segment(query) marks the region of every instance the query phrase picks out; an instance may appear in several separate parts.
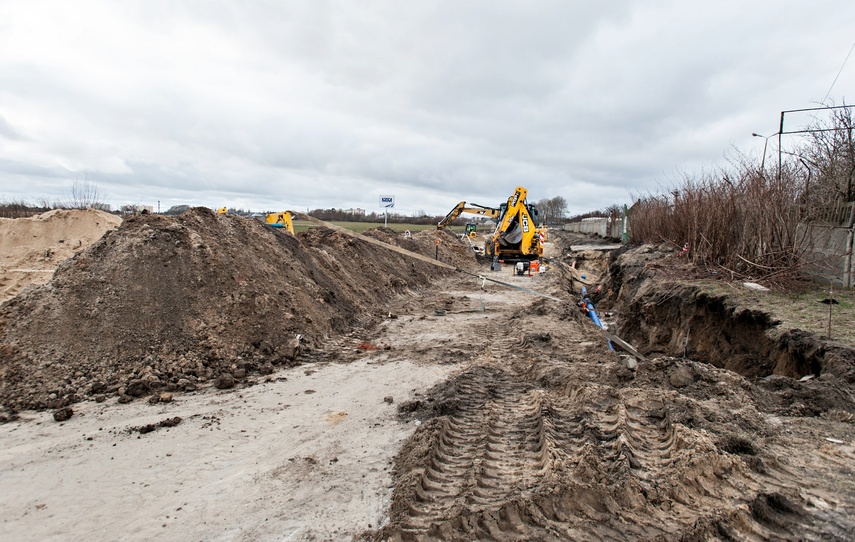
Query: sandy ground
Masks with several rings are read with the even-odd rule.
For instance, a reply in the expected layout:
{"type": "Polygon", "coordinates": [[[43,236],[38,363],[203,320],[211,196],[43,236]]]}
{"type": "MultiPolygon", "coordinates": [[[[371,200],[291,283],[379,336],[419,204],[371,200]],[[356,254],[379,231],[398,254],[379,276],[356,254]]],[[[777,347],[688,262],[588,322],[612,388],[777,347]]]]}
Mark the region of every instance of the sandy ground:
{"type": "Polygon", "coordinates": [[[402,442],[411,435],[417,424],[396,421],[395,406],[384,401],[387,396],[398,402],[448,376],[451,366],[420,366],[403,360],[381,363],[371,356],[349,364],[310,364],[277,372],[272,381],[243,389],[222,392],[212,389],[177,396],[172,403],[153,406],[141,401],[125,405],[88,402],[74,405],[75,415],[65,423],[56,423],[49,412],[23,412],[21,421],[0,425],[0,520],[4,540],[208,540],[341,540],[364,529],[377,528],[384,520],[392,490],[390,463],[402,442]],[[175,417],[183,418],[179,425],[142,434],[131,429],[175,417]]]}
{"type": "Polygon", "coordinates": [[[123,221],[120,217],[98,210],[65,210],[57,209],[33,217],[16,219],[0,218],[0,303],[15,296],[27,286],[45,284],[50,280],[59,263],[84,249],[102,237],[105,232],[115,228],[123,221]]]}
{"type": "MultiPolygon", "coordinates": [[[[348,540],[356,536],[379,541],[430,540],[850,540],[855,514],[855,441],[850,384],[831,374],[805,382],[781,376],[753,379],[690,358],[652,357],[630,369],[629,356],[608,349],[604,337],[578,309],[570,278],[593,281],[606,272],[601,258],[578,251],[535,276],[514,276],[512,265],[486,276],[561,298],[559,302],[463,275],[440,279],[369,309],[383,321],[345,336],[328,334],[326,343],[300,359],[306,364],[264,376],[247,372],[258,384],[223,392],[206,386],[164,404],[96,402],[73,403],[74,417],[59,424],[48,413],[20,412],[20,420],[0,426],[0,524],[5,538],[16,540],[348,540]],[[137,428],[176,419],[181,423],[142,434],[137,428]]],[[[344,295],[356,281],[330,282],[327,303],[344,295]]],[[[339,258],[352,244],[345,242],[336,248],[339,258]]]]}

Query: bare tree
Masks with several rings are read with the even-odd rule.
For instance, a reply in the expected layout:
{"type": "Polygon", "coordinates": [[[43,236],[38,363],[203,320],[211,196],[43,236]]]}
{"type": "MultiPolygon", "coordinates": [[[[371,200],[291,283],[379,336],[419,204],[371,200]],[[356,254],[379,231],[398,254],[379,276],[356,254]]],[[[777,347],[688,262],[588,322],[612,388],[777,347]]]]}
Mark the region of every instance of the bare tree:
{"type": "Polygon", "coordinates": [[[798,149],[796,155],[801,161],[802,165],[808,169],[810,183],[805,189],[804,202],[811,206],[826,206],[855,200],[855,142],[853,142],[853,131],[855,124],[852,107],[845,107],[831,110],[831,120],[816,120],[809,128],[816,131],[810,133],[807,142],[798,149]]]}
{"type": "Polygon", "coordinates": [[[567,211],[567,202],[562,196],[555,196],[557,197],[539,200],[535,205],[540,215],[540,219],[544,222],[557,220],[563,218],[567,211]]]}
{"type": "Polygon", "coordinates": [[[87,180],[83,181],[78,180],[73,183],[71,198],[66,202],[62,203],[58,206],[73,209],[78,209],[103,208],[104,204],[101,200],[101,196],[97,187],[93,182],[87,180]]]}

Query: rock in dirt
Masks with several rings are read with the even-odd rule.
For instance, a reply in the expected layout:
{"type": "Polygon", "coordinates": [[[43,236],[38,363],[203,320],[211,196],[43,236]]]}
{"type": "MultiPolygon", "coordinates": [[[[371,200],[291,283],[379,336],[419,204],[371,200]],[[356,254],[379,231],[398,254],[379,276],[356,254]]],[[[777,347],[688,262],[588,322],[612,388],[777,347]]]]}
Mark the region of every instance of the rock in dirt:
{"type": "Polygon", "coordinates": [[[679,365],[679,366],[670,370],[668,374],[669,381],[672,386],[676,388],[681,388],[686,387],[694,383],[696,378],[695,372],[688,365],[679,365]]]}
{"type": "Polygon", "coordinates": [[[225,373],[220,375],[215,382],[215,387],[219,389],[229,389],[234,387],[236,382],[234,377],[231,374],[225,373]]]}
{"type": "Polygon", "coordinates": [[[58,422],[62,422],[66,421],[72,417],[73,413],[73,409],[70,407],[64,407],[55,411],[53,415],[54,420],[58,422]]]}
{"type": "Polygon", "coordinates": [[[130,382],[126,388],[125,391],[126,394],[134,397],[141,397],[145,395],[150,391],[150,387],[148,382],[144,380],[138,379],[130,382]]]}

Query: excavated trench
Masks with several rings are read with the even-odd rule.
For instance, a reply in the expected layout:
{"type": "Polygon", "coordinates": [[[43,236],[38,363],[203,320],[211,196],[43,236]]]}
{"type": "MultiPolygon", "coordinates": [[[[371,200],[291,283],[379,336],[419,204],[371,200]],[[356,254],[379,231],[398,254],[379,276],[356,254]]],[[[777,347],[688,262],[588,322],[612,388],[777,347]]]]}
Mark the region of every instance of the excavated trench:
{"type": "MultiPolygon", "coordinates": [[[[612,323],[617,334],[644,354],[651,356],[664,355],[695,360],[735,372],[747,378],[755,379],[775,375],[797,379],[810,375],[819,377],[828,371],[852,383],[854,376],[851,372],[852,350],[798,329],[780,330],[780,322],[767,312],[738,305],[726,296],[707,292],[700,286],[662,278],[660,261],[668,255],[650,247],[615,251],[608,256],[607,296],[600,304],[615,315],[612,323]]],[[[605,265],[604,256],[600,260],[581,262],[580,269],[594,270],[605,265]]]]}

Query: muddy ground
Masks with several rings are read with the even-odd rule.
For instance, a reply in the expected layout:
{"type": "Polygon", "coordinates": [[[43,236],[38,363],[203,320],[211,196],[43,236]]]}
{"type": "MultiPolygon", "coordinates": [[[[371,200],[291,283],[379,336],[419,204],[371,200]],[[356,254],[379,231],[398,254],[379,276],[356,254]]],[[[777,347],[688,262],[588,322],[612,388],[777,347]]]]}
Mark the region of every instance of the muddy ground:
{"type": "MultiPolygon", "coordinates": [[[[11,422],[0,426],[7,447],[0,463],[0,517],[6,532],[43,539],[147,539],[159,534],[176,539],[237,540],[603,540],[848,540],[855,529],[855,411],[852,348],[808,334],[776,330],[776,318],[676,287],[673,278],[657,278],[657,268],[674,256],[660,247],[643,247],[612,256],[558,231],[550,236],[548,271],[532,276],[514,276],[510,266],[492,274],[451,237],[441,238],[445,261],[513,287],[437,269],[325,229],[289,239],[256,224],[199,210],[177,219],[148,216],[129,221],[62,266],[50,284],[19,295],[0,309],[3,402],[11,422]],[[606,339],[576,305],[583,284],[617,333],[641,350],[644,361],[608,347],[606,339]],[[49,416],[63,405],[77,412],[60,425],[49,416]],[[99,513],[91,513],[81,494],[96,497],[99,513]],[[130,519],[120,524],[107,518],[110,509],[130,519]],[[115,471],[106,466],[115,456],[123,462],[115,471]],[[532,290],[560,298],[560,302],[533,295],[532,290]],[[147,402],[168,392],[170,402],[147,402]]],[[[371,235],[433,256],[435,233],[409,242],[383,230],[371,235]]]]}

